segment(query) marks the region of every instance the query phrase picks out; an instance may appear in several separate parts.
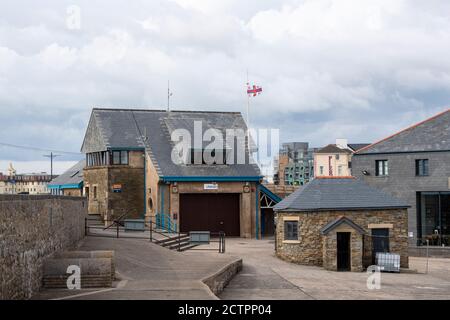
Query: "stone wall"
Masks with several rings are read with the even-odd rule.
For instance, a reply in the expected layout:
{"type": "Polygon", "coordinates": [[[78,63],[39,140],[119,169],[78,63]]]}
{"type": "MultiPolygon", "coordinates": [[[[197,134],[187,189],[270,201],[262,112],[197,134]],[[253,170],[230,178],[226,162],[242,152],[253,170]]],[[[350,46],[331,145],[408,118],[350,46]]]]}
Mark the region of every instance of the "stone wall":
{"type": "Polygon", "coordinates": [[[345,225],[342,225],[329,232],[328,234],[323,236],[323,268],[330,270],[337,271],[338,267],[337,262],[337,232],[347,232],[351,233],[350,242],[350,247],[351,251],[350,256],[350,269],[354,272],[358,272],[363,270],[363,239],[362,235],[352,228],[345,225]]]}
{"type": "Polygon", "coordinates": [[[100,214],[106,220],[110,220],[117,218],[126,213],[126,218],[142,218],[144,214],[144,175],[143,168],[127,166],[107,166],[103,167],[90,167],[84,169],[85,186],[89,188],[89,214],[100,214]],[[121,192],[113,192],[113,184],[120,184],[122,187],[121,192]],[[94,197],[94,187],[97,187],[97,198],[94,197]]]}
{"type": "Polygon", "coordinates": [[[0,299],[25,299],[29,298],[38,291],[41,285],[44,260],[58,252],[75,247],[80,239],[84,237],[84,226],[87,213],[86,198],[44,195],[0,195],[0,299]]]}
{"type": "MultiPolygon", "coordinates": [[[[390,252],[400,254],[401,258],[401,267],[408,268],[408,217],[406,209],[392,209],[390,210],[372,210],[350,211],[332,211],[310,212],[276,212],[276,219],[277,223],[276,232],[276,255],[282,259],[292,262],[303,264],[312,265],[323,266],[323,250],[324,248],[323,237],[320,232],[322,227],[341,216],[345,216],[365,230],[367,234],[371,235],[371,228],[376,227],[377,224],[392,225],[390,229],[390,252]],[[299,237],[298,242],[284,241],[284,226],[283,217],[298,217],[299,225],[298,233],[299,237]]],[[[352,260],[352,265],[357,263],[352,260]]],[[[330,260],[326,263],[330,265],[330,260]]]]}

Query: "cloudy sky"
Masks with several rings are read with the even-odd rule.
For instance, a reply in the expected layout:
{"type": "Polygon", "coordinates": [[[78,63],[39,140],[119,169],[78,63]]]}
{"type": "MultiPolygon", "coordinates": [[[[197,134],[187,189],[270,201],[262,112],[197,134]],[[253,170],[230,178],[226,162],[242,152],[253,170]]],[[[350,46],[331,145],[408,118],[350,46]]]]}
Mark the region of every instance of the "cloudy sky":
{"type": "MultiPolygon", "coordinates": [[[[353,142],[371,142],[447,108],[450,95],[450,1],[362,0],[234,0],[110,1],[17,0],[0,2],[0,142],[62,151],[79,152],[92,106],[165,108],[167,97],[167,80],[170,79],[173,96],[171,102],[174,109],[245,111],[247,98],[245,93],[246,73],[248,68],[251,82],[263,86],[264,93],[251,101],[251,125],[257,127],[280,128],[281,141],[309,141],[312,146],[321,146],[341,137],[353,142]]],[[[50,170],[42,151],[13,148],[0,144],[0,171],[4,171],[11,160],[21,172],[50,170]]],[[[60,153],[56,171],[61,171],[79,157],[75,155],[60,153]]]]}

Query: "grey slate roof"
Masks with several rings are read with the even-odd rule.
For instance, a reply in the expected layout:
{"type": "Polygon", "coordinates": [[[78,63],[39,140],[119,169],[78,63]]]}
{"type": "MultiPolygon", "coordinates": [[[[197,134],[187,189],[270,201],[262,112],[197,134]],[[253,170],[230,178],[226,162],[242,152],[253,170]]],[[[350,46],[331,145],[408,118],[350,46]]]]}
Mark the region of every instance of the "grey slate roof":
{"type": "Polygon", "coordinates": [[[344,216],[342,216],[332,221],[323,226],[321,230],[320,229],[321,234],[326,234],[328,233],[335,228],[343,224],[346,224],[350,226],[354,229],[359,233],[361,234],[365,234],[366,233],[364,229],[355,223],[350,219],[344,216]]]}
{"type": "Polygon", "coordinates": [[[448,110],[399,132],[358,151],[357,154],[385,153],[400,152],[431,151],[438,151],[443,150],[450,151],[450,108],[448,110]]]}
{"type": "Polygon", "coordinates": [[[83,180],[83,169],[85,166],[85,159],[81,160],[69,169],[51,181],[48,185],[49,187],[52,186],[59,186],[68,185],[79,184],[84,181],[83,180]]]}
{"type": "Polygon", "coordinates": [[[351,154],[352,152],[352,151],[348,149],[344,149],[340,148],[334,144],[330,144],[316,151],[315,153],[324,154],[333,153],[342,153],[351,154]]]}
{"type": "Polygon", "coordinates": [[[170,176],[197,177],[205,176],[256,177],[261,176],[258,166],[250,163],[229,165],[178,165],[172,162],[171,157],[172,148],[175,144],[171,140],[171,133],[176,129],[184,129],[190,132],[192,140],[194,136],[194,121],[201,121],[203,134],[207,129],[213,128],[223,132],[227,129],[239,129],[246,130],[246,125],[240,113],[236,112],[173,111],[137,109],[105,109],[93,108],[91,118],[82,147],[82,152],[90,152],[103,151],[109,148],[145,148],[155,165],[159,175],[165,177],[170,176]],[[140,137],[147,135],[147,140],[145,144],[140,137]]]}
{"type": "Polygon", "coordinates": [[[351,149],[355,152],[360,149],[366,147],[370,145],[370,143],[350,143],[349,142],[348,147],[351,149]]]}
{"type": "Polygon", "coordinates": [[[404,202],[366,184],[360,180],[353,178],[315,178],[302,188],[297,190],[276,205],[273,210],[286,211],[312,211],[329,210],[334,211],[345,210],[368,209],[399,208],[408,208],[409,206],[404,202]]]}

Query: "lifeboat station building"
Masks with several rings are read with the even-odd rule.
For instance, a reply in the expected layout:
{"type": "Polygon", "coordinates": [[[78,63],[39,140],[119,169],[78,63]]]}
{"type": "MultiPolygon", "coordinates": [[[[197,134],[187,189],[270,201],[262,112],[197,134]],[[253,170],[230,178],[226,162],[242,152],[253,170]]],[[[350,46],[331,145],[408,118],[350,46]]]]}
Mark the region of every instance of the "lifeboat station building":
{"type": "Polygon", "coordinates": [[[85,193],[88,197],[89,213],[98,215],[105,221],[126,217],[157,221],[181,232],[196,231],[224,231],[227,236],[250,237],[258,238],[272,230],[266,230],[265,221],[273,221],[273,206],[282,199],[261,185],[262,177],[258,166],[251,161],[246,135],[247,127],[240,113],[232,112],[172,111],[139,109],[107,109],[93,108],[81,150],[86,156],[86,165],[83,173],[85,193]],[[212,150],[210,144],[215,141],[216,135],[222,135],[225,142],[212,150]]]}

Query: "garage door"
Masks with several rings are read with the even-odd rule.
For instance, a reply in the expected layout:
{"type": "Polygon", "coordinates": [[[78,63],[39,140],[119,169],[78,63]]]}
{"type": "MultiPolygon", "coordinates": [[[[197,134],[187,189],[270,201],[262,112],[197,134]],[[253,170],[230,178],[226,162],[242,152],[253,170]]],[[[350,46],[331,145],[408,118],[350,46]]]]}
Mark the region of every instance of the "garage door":
{"type": "Polygon", "coordinates": [[[180,194],[180,228],[182,232],[197,231],[208,231],[215,232],[224,231],[227,236],[240,236],[239,213],[239,194],[180,194]]]}

